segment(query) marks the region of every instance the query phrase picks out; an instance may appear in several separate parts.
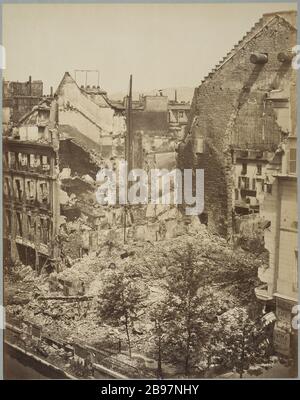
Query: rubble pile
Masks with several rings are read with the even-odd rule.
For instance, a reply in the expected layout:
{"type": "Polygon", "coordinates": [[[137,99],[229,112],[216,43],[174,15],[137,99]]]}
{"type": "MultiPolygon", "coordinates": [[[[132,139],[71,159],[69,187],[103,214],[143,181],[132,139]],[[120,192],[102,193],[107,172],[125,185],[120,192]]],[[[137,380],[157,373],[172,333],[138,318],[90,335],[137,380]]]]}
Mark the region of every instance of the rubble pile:
{"type": "MultiPolygon", "coordinates": [[[[116,328],[103,325],[99,320],[97,303],[101,300],[98,296],[107,275],[115,270],[123,271],[137,283],[145,294],[144,307],[139,315],[135,330],[140,333],[133,336],[133,343],[136,351],[144,351],[149,327],[148,306],[158,301],[164,297],[164,280],[167,271],[174,261],[174,255],[180,255],[187,243],[191,243],[199,262],[203,264],[209,272],[208,284],[216,291],[219,305],[212,315],[208,315],[209,320],[237,306],[245,306],[251,297],[252,285],[261,261],[243,250],[233,249],[226,241],[209,233],[203,224],[196,234],[188,234],[155,242],[141,242],[125,244],[111,248],[104,246],[93,254],[85,255],[80,260],[72,260],[71,265],[58,272],[54,272],[49,275],[37,276],[26,267],[18,268],[21,283],[26,285],[26,279],[32,279],[31,283],[37,290],[32,292],[29,301],[21,306],[12,303],[7,306],[9,312],[23,318],[31,319],[36,323],[42,325],[44,329],[70,339],[79,339],[91,344],[103,343],[109,338],[115,343],[120,338],[126,343],[125,333],[122,328],[116,328]],[[237,295],[243,289],[244,295],[241,300],[237,295]],[[243,269],[245,278],[241,281],[241,273],[243,269]]],[[[15,287],[13,283],[6,287],[15,287]]]]}

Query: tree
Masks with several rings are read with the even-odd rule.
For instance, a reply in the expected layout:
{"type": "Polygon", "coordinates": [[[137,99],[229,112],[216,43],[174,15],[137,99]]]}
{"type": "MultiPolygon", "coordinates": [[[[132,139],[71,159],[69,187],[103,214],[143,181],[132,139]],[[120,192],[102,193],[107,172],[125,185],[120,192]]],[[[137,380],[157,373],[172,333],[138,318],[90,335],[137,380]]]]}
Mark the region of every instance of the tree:
{"type": "Polygon", "coordinates": [[[272,349],[268,329],[264,324],[261,319],[254,320],[250,318],[245,308],[235,308],[221,318],[218,331],[215,340],[218,346],[215,355],[221,365],[237,372],[241,379],[245,373],[252,365],[269,362],[272,349]]]}
{"type": "Polygon", "coordinates": [[[211,309],[213,302],[213,295],[211,289],[207,286],[208,272],[204,264],[199,262],[192,245],[188,243],[184,248],[179,249],[173,255],[174,259],[172,265],[168,268],[166,289],[167,293],[165,303],[165,316],[164,323],[168,324],[167,333],[168,337],[166,340],[168,349],[170,349],[169,356],[184,365],[184,374],[189,376],[191,364],[195,365],[199,357],[201,347],[207,340],[209,333],[209,324],[206,318],[206,313],[211,309]]]}
{"type": "Polygon", "coordinates": [[[166,319],[168,315],[167,311],[166,306],[163,302],[153,305],[149,313],[149,316],[152,323],[151,335],[149,339],[150,343],[152,343],[154,348],[152,353],[157,362],[157,379],[163,379],[163,374],[162,363],[164,356],[166,348],[168,344],[166,340],[167,326],[166,319]]]}
{"type": "Polygon", "coordinates": [[[141,305],[141,301],[143,297],[140,289],[136,282],[128,277],[124,272],[113,272],[107,276],[103,283],[103,288],[99,297],[99,313],[101,320],[110,324],[113,326],[119,326],[123,324],[125,328],[130,358],[131,356],[131,348],[130,327],[136,318],[136,314],[141,305]]]}

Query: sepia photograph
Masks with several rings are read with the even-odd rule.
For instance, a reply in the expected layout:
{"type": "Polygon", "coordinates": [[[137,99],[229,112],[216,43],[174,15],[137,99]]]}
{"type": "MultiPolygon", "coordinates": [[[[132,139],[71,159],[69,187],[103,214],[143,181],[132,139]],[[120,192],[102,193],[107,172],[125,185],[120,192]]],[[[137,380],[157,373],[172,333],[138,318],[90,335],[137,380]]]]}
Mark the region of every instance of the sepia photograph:
{"type": "Polygon", "coordinates": [[[180,385],[148,386],[149,394],[199,394],[200,386],[183,384],[189,380],[261,380],[298,378],[298,337],[300,321],[298,266],[297,143],[297,75],[300,64],[300,48],[297,44],[297,3],[293,2],[103,3],[36,2],[1,4],[2,32],[1,43],[2,125],[2,186],[3,380],[114,380],[101,389],[101,395],[135,396],[136,386],[118,387],[117,381],[142,380],[182,380],[180,385]]]}

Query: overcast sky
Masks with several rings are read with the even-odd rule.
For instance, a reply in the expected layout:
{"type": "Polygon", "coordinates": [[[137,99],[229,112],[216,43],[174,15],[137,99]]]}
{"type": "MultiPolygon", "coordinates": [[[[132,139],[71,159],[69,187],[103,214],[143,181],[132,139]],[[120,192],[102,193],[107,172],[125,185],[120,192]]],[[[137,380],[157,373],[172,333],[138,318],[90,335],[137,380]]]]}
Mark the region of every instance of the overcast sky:
{"type": "MultiPolygon", "coordinates": [[[[4,74],[6,79],[24,81],[31,75],[33,79],[44,80],[44,92],[48,95],[50,86],[56,88],[65,71],[69,71],[74,76],[74,69],[95,69],[100,71],[100,85],[110,93],[128,90],[129,75],[133,74],[135,91],[183,86],[195,87],[223,56],[231,49],[265,12],[296,9],[296,3],[257,4],[213,4],[117,5],[54,5],[37,4],[27,5],[3,5],[3,42],[6,49],[6,60],[7,68],[4,74]]],[[[89,84],[97,83],[91,74],[89,84]]]]}

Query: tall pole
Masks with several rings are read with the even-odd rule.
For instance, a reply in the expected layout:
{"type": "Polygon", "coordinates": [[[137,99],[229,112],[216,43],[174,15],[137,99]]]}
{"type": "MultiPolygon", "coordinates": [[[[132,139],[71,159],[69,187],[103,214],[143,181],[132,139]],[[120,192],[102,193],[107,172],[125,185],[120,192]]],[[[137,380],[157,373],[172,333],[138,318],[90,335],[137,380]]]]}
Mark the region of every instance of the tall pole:
{"type": "MultiPolygon", "coordinates": [[[[130,75],[129,92],[129,94],[127,98],[127,104],[126,123],[127,127],[125,141],[125,159],[127,162],[128,167],[128,171],[129,173],[132,169],[133,163],[133,148],[132,143],[133,145],[132,134],[132,75],[130,75]]],[[[127,212],[127,204],[125,204],[124,207],[124,243],[126,242],[127,212]]],[[[129,182],[127,185],[127,192],[129,188],[129,182]]],[[[128,200],[127,193],[126,194],[126,198],[128,202],[128,200]]]]}
{"type": "Polygon", "coordinates": [[[132,169],[133,165],[133,148],[132,127],[132,75],[130,75],[129,95],[128,100],[127,121],[127,137],[128,141],[127,146],[127,155],[128,169],[129,173],[132,169]]]}

